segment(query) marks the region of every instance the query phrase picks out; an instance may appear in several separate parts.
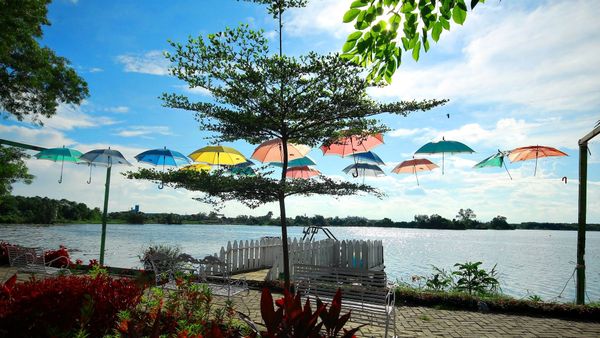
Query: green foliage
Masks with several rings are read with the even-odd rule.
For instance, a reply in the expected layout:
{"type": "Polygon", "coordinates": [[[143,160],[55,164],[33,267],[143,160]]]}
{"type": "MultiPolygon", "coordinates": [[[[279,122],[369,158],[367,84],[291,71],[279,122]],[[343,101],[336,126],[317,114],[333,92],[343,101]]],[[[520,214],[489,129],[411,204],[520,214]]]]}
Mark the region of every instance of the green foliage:
{"type": "Polygon", "coordinates": [[[267,9],[268,13],[272,15],[275,20],[279,15],[284,13],[286,9],[295,8],[300,8],[305,6],[308,0],[244,0],[242,1],[250,2],[267,5],[267,9]]]}
{"type": "Polygon", "coordinates": [[[7,147],[0,145],[0,200],[3,200],[12,190],[12,184],[20,181],[26,184],[31,184],[34,177],[33,175],[29,174],[27,166],[25,164],[24,160],[30,157],[21,149],[14,147],[7,147]]]}
{"type": "MultiPolygon", "coordinates": [[[[391,83],[392,77],[396,70],[401,65],[403,52],[409,52],[414,60],[418,61],[421,49],[428,51],[430,47],[430,40],[438,42],[442,32],[450,30],[450,20],[461,26],[465,21],[467,14],[467,6],[463,0],[357,0],[350,3],[350,9],[343,15],[343,22],[353,24],[356,31],[350,34],[342,48],[342,57],[364,67],[370,67],[368,79],[378,82],[382,80],[391,83]]],[[[480,2],[485,0],[472,0],[470,5],[472,10],[480,2]]]]}
{"type": "Polygon", "coordinates": [[[18,1],[0,1],[0,68],[0,113],[7,113],[21,120],[28,115],[39,122],[39,116],[51,117],[55,113],[59,103],[66,103],[79,104],[88,94],[88,88],[86,83],[69,65],[68,60],[55,54],[51,49],[39,45],[42,35],[42,26],[51,24],[47,18],[47,6],[51,0],[22,0],[18,1]]]}
{"type": "Polygon", "coordinates": [[[497,277],[496,265],[489,272],[484,269],[480,269],[481,262],[468,262],[464,263],[458,263],[453,265],[459,269],[451,273],[459,278],[455,282],[454,288],[459,291],[466,291],[470,294],[495,293],[499,291],[499,283],[497,277]]]}
{"type": "Polygon", "coordinates": [[[434,272],[431,276],[426,277],[425,288],[435,291],[444,291],[450,288],[454,282],[451,273],[443,269],[441,269],[435,266],[431,266],[434,272]]]}
{"type": "Polygon", "coordinates": [[[153,256],[158,256],[162,258],[161,260],[168,262],[173,262],[177,261],[181,254],[181,248],[177,246],[174,246],[166,244],[156,244],[142,250],[141,254],[138,257],[143,266],[145,270],[152,271],[153,269],[150,261],[153,256]]]}
{"type": "Polygon", "coordinates": [[[493,229],[502,230],[515,229],[515,226],[513,225],[508,224],[507,219],[506,217],[498,215],[499,216],[494,217],[490,222],[488,228],[493,229]]]}
{"type": "Polygon", "coordinates": [[[89,221],[99,221],[101,216],[99,208],[89,209],[86,204],[69,201],[64,199],[58,200],[43,197],[4,196],[0,205],[0,223],[21,223],[48,224],[60,222],[89,221]]]}
{"type": "Polygon", "coordinates": [[[178,281],[178,292],[166,292],[157,288],[153,288],[146,292],[138,306],[133,309],[120,312],[114,337],[157,337],[161,336],[170,337],[236,337],[247,332],[247,328],[234,320],[235,312],[232,302],[227,301],[224,307],[214,308],[213,303],[213,296],[210,289],[204,284],[199,284],[182,281],[178,281]]]}

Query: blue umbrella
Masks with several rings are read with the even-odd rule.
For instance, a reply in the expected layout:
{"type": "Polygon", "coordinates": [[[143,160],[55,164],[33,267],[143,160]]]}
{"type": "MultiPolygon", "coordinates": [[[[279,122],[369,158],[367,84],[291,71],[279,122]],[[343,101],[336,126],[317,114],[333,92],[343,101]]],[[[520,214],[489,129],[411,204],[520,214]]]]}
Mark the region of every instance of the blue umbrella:
{"type": "Polygon", "coordinates": [[[363,163],[356,163],[350,165],[343,169],[343,173],[350,174],[350,172],[354,172],[352,174],[353,177],[363,176],[363,178],[367,176],[372,177],[377,177],[386,176],[383,170],[379,166],[371,164],[363,163]]]}
{"type": "Polygon", "coordinates": [[[190,164],[191,160],[186,156],[179,152],[173,150],[167,149],[166,147],[162,149],[154,149],[145,151],[135,156],[136,159],[140,162],[148,163],[157,166],[178,166],[190,164]]]}
{"type": "Polygon", "coordinates": [[[383,161],[378,155],[371,151],[366,152],[353,154],[352,156],[353,156],[356,162],[362,162],[369,163],[377,165],[386,165],[383,161]]]}
{"type": "MultiPolygon", "coordinates": [[[[164,166],[174,166],[187,165],[191,163],[191,160],[186,156],[179,152],[172,150],[168,149],[165,147],[162,149],[154,149],[143,152],[134,157],[140,162],[151,164],[155,166],[159,166],[162,165],[164,171],[164,166]]],[[[164,185],[162,181],[158,187],[158,189],[163,189],[164,185]]]]}
{"type": "MultiPolygon", "coordinates": [[[[309,166],[316,165],[316,163],[310,157],[306,156],[304,157],[295,159],[288,161],[288,168],[304,166],[309,166]]],[[[271,162],[270,164],[274,166],[281,167],[282,167],[283,163],[277,162],[271,162]]]]}

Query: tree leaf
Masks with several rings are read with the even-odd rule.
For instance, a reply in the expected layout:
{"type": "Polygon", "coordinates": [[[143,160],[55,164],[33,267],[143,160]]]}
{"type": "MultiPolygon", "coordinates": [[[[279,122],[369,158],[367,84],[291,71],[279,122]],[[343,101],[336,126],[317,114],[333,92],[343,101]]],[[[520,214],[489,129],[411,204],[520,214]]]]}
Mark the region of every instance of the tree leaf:
{"type": "Polygon", "coordinates": [[[458,6],[457,6],[453,8],[452,13],[452,17],[454,22],[461,25],[465,22],[467,14],[467,12],[458,6]]]}
{"type": "Polygon", "coordinates": [[[357,0],[353,2],[352,3],[350,7],[351,8],[358,8],[366,6],[369,3],[365,0],[357,0]]]}
{"type": "Polygon", "coordinates": [[[412,56],[415,61],[418,61],[419,57],[420,50],[421,44],[421,42],[419,41],[417,41],[414,47],[412,52],[412,56]]]}
{"type": "Polygon", "coordinates": [[[435,42],[438,42],[442,31],[443,30],[442,23],[440,22],[436,22],[433,26],[432,33],[432,37],[435,42]]]}
{"type": "Polygon", "coordinates": [[[359,9],[352,8],[345,13],[343,17],[343,22],[346,23],[353,21],[361,12],[361,10],[359,9]]]}

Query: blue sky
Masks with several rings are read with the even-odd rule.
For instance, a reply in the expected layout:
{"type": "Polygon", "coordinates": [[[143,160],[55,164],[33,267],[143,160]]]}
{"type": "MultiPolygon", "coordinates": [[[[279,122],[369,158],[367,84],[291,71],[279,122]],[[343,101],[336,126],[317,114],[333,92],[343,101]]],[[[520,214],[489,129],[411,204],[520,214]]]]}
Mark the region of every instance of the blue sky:
{"type": "MultiPolygon", "coordinates": [[[[456,26],[415,63],[407,55],[391,86],[369,92],[374,98],[382,101],[434,98],[451,99],[446,106],[404,118],[385,116],[381,117],[393,130],[385,136],[386,144],[374,149],[388,164],[386,177],[365,181],[382,189],[388,195],[383,201],[370,196],[293,198],[288,201],[288,215],[359,216],[409,221],[416,214],[438,214],[452,219],[460,208],[472,208],[482,222],[503,214],[511,222],[532,221],[577,222],[577,140],[590,131],[600,116],[600,8],[595,1],[583,1],[491,1],[470,12],[464,27],[456,26]],[[442,138],[465,142],[475,150],[476,154],[447,156],[445,176],[438,170],[420,175],[421,186],[417,186],[414,177],[388,174],[396,164],[411,157],[422,144],[442,138]],[[540,159],[535,178],[533,161],[509,164],[514,181],[501,169],[472,169],[473,165],[498,150],[538,144],[556,147],[569,154],[568,158],[540,159]],[[560,181],[566,175],[568,183],[560,181]]],[[[56,117],[45,121],[44,127],[8,119],[0,120],[0,135],[4,138],[47,147],[72,146],[84,152],[107,146],[120,150],[134,163],[133,155],[145,150],[165,146],[187,154],[208,144],[192,113],[164,108],[158,98],[163,92],[185,93],[197,100],[210,100],[210,96],[198,89],[191,89],[167,73],[168,63],[161,54],[169,48],[168,39],[183,42],[190,36],[204,35],[243,23],[265,30],[268,37],[275,38],[275,24],[262,6],[229,0],[181,1],[120,1],[54,0],[49,9],[50,27],[45,28],[42,42],[70,60],[89,85],[91,96],[79,107],[61,106],[56,117]]],[[[307,8],[290,11],[284,18],[284,52],[297,56],[312,50],[323,53],[339,51],[351,27],[340,21],[350,2],[341,0],[312,0],[307,8]]],[[[91,206],[102,206],[104,173],[101,168],[94,171],[92,184],[86,184],[88,172],[84,166],[66,165],[64,183],[57,184],[60,166],[49,161],[31,160],[27,163],[36,179],[32,185],[15,184],[14,194],[37,195],[81,201],[91,206]]],[[[113,173],[110,206],[111,211],[126,210],[138,203],[143,211],[188,213],[209,212],[211,207],[192,200],[199,193],[170,189],[158,190],[154,183],[128,180],[113,173]]],[[[591,144],[588,190],[588,220],[600,224],[600,139],[591,144]]],[[[341,171],[351,160],[324,156],[316,149],[310,153],[325,175],[348,179],[341,171]]],[[[237,203],[230,203],[223,211],[226,215],[278,213],[276,204],[250,210],[237,203]]],[[[231,144],[250,157],[254,146],[239,142],[231,144]]],[[[442,158],[429,156],[438,165],[442,158]]]]}

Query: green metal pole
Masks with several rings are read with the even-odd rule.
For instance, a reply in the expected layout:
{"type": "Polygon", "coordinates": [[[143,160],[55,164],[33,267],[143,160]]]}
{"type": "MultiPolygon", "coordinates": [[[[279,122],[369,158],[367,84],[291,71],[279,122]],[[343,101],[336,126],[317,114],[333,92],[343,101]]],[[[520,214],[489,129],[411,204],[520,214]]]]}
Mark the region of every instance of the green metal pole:
{"type": "Polygon", "coordinates": [[[586,217],[587,195],[587,164],[588,146],[587,141],[579,144],[580,149],[579,154],[579,187],[578,210],[578,228],[577,251],[577,264],[576,303],[582,305],[585,303],[585,262],[584,257],[585,251],[586,229],[586,217]]]}
{"type": "Polygon", "coordinates": [[[101,236],[100,257],[100,265],[104,265],[104,255],[105,247],[106,229],[107,217],[108,205],[110,185],[111,167],[110,165],[107,169],[106,178],[105,188],[104,205],[102,221],[102,232],[101,236]]]}

